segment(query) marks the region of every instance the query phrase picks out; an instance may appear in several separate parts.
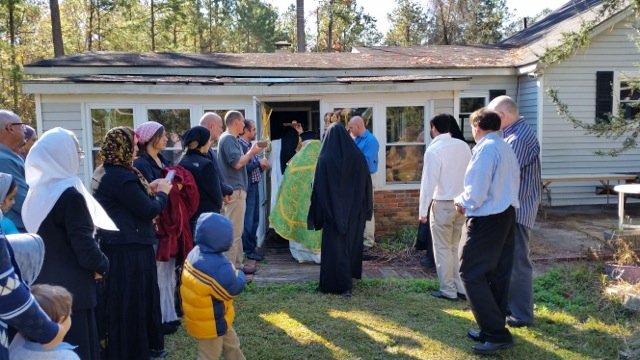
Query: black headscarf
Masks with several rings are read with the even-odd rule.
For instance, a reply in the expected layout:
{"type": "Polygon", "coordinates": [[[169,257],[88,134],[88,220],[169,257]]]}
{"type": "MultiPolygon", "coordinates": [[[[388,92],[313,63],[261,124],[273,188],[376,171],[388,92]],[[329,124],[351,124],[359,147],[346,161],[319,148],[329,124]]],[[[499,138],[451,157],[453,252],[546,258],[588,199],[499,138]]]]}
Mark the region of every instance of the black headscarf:
{"type": "Polygon", "coordinates": [[[193,142],[197,142],[197,148],[204,146],[210,139],[210,131],[206,128],[202,126],[194,126],[185,132],[182,137],[184,147],[187,148],[188,145],[193,142]]]}
{"type": "Polygon", "coordinates": [[[371,219],[373,209],[371,176],[365,158],[341,123],[337,123],[329,127],[324,138],[318,159],[314,177],[310,208],[307,221],[309,229],[322,229],[325,222],[334,222],[339,233],[345,234],[351,223],[371,219]]]}

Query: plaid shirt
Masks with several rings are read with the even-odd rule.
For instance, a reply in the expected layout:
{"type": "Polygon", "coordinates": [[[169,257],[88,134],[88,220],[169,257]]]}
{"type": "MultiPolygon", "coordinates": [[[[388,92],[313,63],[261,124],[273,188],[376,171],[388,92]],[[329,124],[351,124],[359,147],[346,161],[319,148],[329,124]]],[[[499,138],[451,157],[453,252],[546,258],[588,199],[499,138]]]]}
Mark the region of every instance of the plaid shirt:
{"type": "MultiPolygon", "coordinates": [[[[246,165],[246,169],[249,176],[250,183],[258,183],[261,179],[261,175],[262,169],[260,165],[260,159],[256,154],[246,165]]],[[[238,138],[238,139],[244,153],[246,154],[252,145],[241,137],[238,138]]]]}

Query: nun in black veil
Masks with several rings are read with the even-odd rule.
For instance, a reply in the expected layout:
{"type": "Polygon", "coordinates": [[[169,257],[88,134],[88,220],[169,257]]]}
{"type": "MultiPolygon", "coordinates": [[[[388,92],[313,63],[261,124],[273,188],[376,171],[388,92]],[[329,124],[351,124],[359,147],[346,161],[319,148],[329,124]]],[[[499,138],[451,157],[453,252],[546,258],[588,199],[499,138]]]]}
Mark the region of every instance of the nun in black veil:
{"type": "Polygon", "coordinates": [[[315,172],[310,206],[307,221],[309,229],[323,230],[321,252],[320,292],[351,296],[352,278],[361,279],[362,269],[363,235],[366,220],[371,219],[373,207],[371,177],[364,157],[341,123],[335,123],[328,128],[320,152],[315,172]]]}

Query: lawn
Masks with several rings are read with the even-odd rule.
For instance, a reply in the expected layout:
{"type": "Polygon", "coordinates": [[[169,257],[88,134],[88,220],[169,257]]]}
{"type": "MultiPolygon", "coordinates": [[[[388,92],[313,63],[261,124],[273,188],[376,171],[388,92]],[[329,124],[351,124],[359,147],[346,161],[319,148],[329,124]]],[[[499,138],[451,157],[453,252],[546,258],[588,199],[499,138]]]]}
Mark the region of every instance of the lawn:
{"type": "MultiPolygon", "coordinates": [[[[466,331],[476,325],[466,302],[451,302],[435,298],[428,294],[437,287],[437,282],[432,280],[363,280],[356,284],[351,298],[320,294],[315,290],[317,283],[259,286],[250,286],[236,300],[237,317],[235,325],[246,359],[480,359],[470,351],[474,342],[466,338],[466,331]]],[[[556,268],[537,278],[535,283],[536,325],[530,328],[512,329],[516,344],[515,348],[501,352],[495,359],[617,359],[619,350],[623,348],[624,338],[640,328],[640,316],[624,309],[621,305],[603,295],[604,281],[601,264],[573,264],[556,268]]],[[[167,338],[167,348],[170,352],[169,359],[195,359],[195,343],[181,328],[179,332],[167,338]]]]}

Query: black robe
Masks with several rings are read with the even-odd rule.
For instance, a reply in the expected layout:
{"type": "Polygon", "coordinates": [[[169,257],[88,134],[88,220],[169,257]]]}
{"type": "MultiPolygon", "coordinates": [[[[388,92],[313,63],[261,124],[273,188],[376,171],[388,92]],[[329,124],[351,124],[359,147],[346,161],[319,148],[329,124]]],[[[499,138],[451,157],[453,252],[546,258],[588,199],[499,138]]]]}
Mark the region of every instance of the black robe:
{"type": "Polygon", "coordinates": [[[352,290],[352,278],[361,278],[362,270],[363,235],[366,220],[371,219],[373,209],[371,176],[364,156],[349,135],[343,125],[338,123],[328,129],[320,152],[314,177],[310,208],[307,220],[309,229],[323,230],[321,250],[322,256],[320,278],[320,288],[322,292],[340,294],[352,290]]]}

